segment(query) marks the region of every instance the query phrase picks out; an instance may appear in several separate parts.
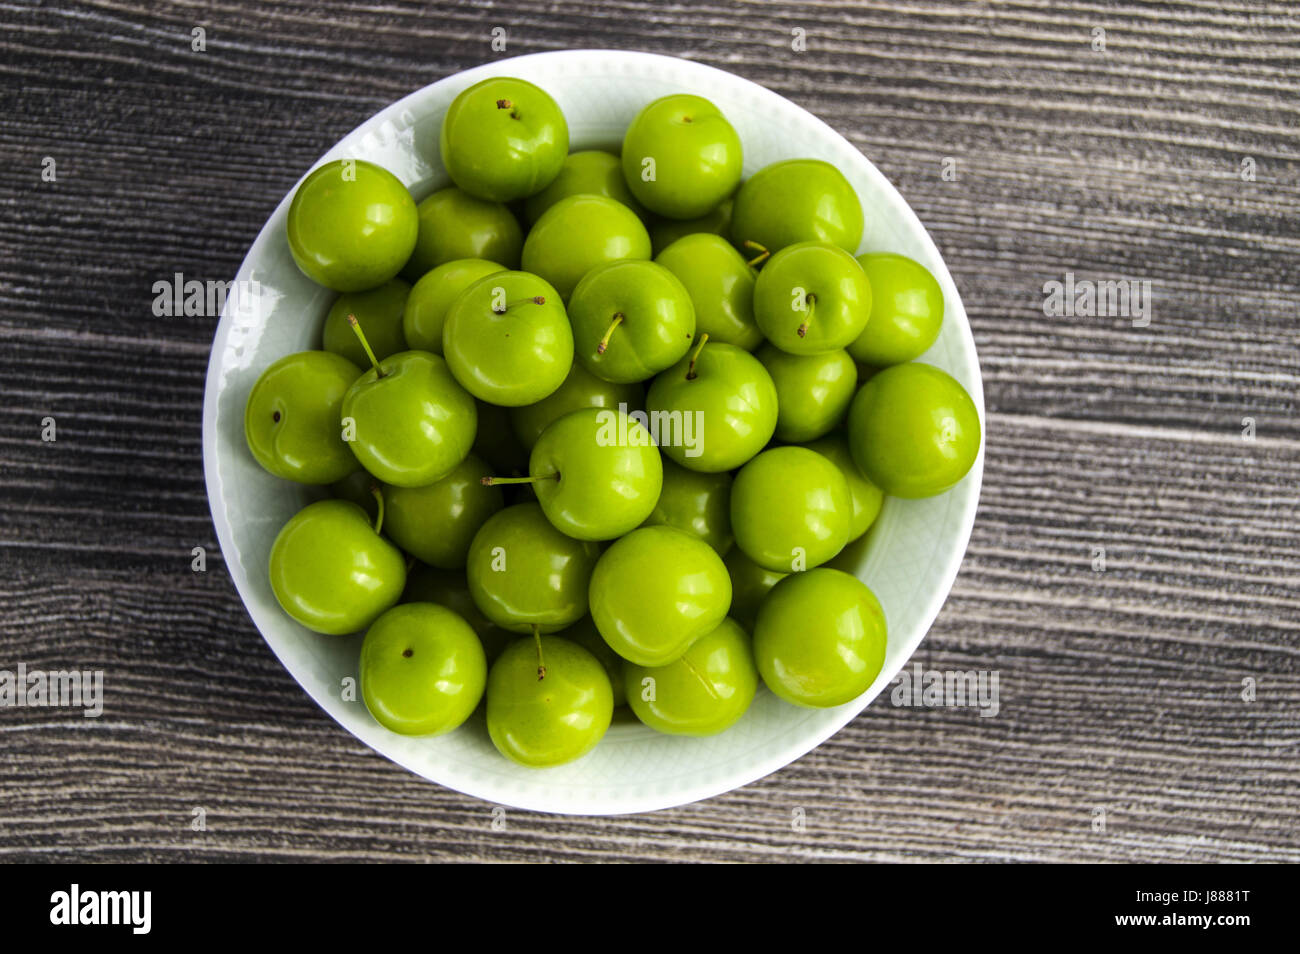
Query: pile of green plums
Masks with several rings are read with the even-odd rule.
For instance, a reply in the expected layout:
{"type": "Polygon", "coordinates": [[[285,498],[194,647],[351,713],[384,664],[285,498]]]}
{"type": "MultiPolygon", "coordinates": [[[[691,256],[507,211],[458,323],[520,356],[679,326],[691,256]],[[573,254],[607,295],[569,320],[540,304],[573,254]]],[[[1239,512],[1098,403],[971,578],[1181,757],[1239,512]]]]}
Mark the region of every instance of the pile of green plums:
{"type": "Polygon", "coordinates": [[[742,181],[743,145],[729,120],[707,99],[682,93],[651,102],[630,122],[620,152],[571,151],[566,117],[548,93],[521,79],[500,77],[464,89],[444,116],[439,146],[451,183],[418,203],[394,174],[361,159],[325,162],[299,185],[288,212],[287,243],[302,272],[338,295],[325,320],[319,348],[280,358],[259,377],[247,399],[244,430],[251,455],[272,475],[318,488],[317,497],[284,525],[269,552],[270,585],[285,612],[308,629],[327,635],[359,634],[360,694],[373,717],[393,732],[430,737],[456,729],[482,707],[493,744],[523,766],[555,766],[590,752],[621,709],[660,732],[698,737],[724,731],[743,716],[761,685],[795,706],[839,706],[862,696],[879,676],[887,649],[885,613],[867,585],[828,563],[873,526],[886,495],[914,498],[943,493],[965,476],[979,452],[980,423],[969,395],[948,373],[914,360],[937,340],[945,301],[935,278],[915,260],[885,251],[860,254],[865,213],[852,186],[834,166],[810,158],[774,163],[742,181]]]}

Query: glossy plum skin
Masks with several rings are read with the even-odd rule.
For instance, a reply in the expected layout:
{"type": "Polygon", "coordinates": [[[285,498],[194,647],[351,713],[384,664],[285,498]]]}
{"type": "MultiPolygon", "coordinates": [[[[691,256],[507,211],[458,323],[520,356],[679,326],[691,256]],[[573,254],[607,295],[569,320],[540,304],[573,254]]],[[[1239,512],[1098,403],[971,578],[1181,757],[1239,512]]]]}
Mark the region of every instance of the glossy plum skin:
{"type": "Polygon", "coordinates": [[[489,734],[498,751],[520,765],[539,768],[571,762],[590,752],[607,731],[613,715],[613,695],[608,674],[598,659],[579,644],[558,636],[541,636],[537,642],[529,638],[518,639],[504,650],[490,670],[487,683],[487,723],[489,734]]]}
{"type": "Polygon", "coordinates": [[[418,235],[418,217],[414,200],[402,182],[384,168],[360,159],[340,159],[323,165],[308,175],[293,195],[287,218],[287,237],[292,256],[304,274],[323,286],[341,292],[363,291],[379,286],[395,277],[409,259],[418,235]]]}
{"type": "Polygon", "coordinates": [[[440,134],[440,151],[444,166],[457,186],[472,196],[489,202],[504,203],[525,198],[544,189],[560,172],[569,149],[569,134],[566,120],[555,99],[535,85],[519,78],[495,77],[483,81],[459,93],[446,112],[440,134]]]}
{"type": "Polygon", "coordinates": [[[852,455],[862,473],[887,495],[908,498],[922,498],[945,492],[966,476],[977,458],[981,442],[980,419],[971,397],[953,377],[933,366],[914,362],[887,368],[873,375],[854,397],[846,426],[852,455]]]}
{"type": "Polygon", "coordinates": [[[629,705],[640,721],[660,732],[673,735],[700,736],[714,735],[727,729],[742,717],[753,700],[759,679],[748,633],[733,619],[725,619],[717,628],[696,640],[678,660],[661,667],[642,667],[626,661],[622,666],[629,705]]]}
{"type": "Polygon", "coordinates": [[[642,527],[617,540],[603,553],[591,577],[589,596],[592,617],[604,640],[623,658],[643,666],[664,665],[680,657],[695,640],[713,630],[724,618],[731,601],[731,583],[724,564],[715,551],[701,539],[669,526],[642,527]]]}
{"type": "Polygon", "coordinates": [[[815,452],[795,445],[764,451],[740,469],[732,486],[731,517],[737,546],[758,565],[778,573],[810,569],[830,560],[848,543],[851,526],[852,501],[846,479],[835,464],[815,452]]]}
{"type": "Polygon", "coordinates": [[[465,620],[448,608],[431,603],[407,603],[388,610],[369,627],[362,645],[359,666],[359,688],[368,710],[381,725],[402,735],[435,736],[451,731],[465,722],[477,707],[486,687],[487,660],[478,636],[465,620]]]}
{"type": "Polygon", "coordinates": [[[733,193],[740,181],[744,155],[738,134],[716,106],[705,98],[689,94],[675,94],[652,101],[639,112],[626,131],[621,154],[624,177],[635,198],[650,211],[674,219],[692,219],[706,214],[733,193]]]}
{"type": "Polygon", "coordinates": [[[362,631],[399,599],[406,583],[406,560],[398,548],[377,534],[364,510],[349,501],[330,499],[307,505],[285,524],[272,545],[269,564],[270,584],[279,604],[293,619],[317,633],[341,635],[362,631]]]}
{"type": "Polygon", "coordinates": [[[588,587],[601,549],[597,543],[574,540],[554,528],[537,503],[519,503],[496,513],[485,522],[471,542],[466,568],[469,589],[476,606],[491,622],[512,632],[529,633],[537,625],[543,633],[552,633],[578,622],[588,611],[588,587]]]}
{"type": "Polygon", "coordinates": [[[359,466],[343,435],[339,422],[344,395],[361,374],[361,369],[339,355],[322,351],[308,351],[289,355],[275,362],[258,377],[245,406],[244,429],[246,443],[258,464],[277,477],[307,484],[329,484],[344,478],[359,466]]]}
{"type": "Polygon", "coordinates": [[[871,590],[854,576],[835,569],[819,568],[788,576],[776,584],[760,605],[754,630],[754,655],[763,681],[774,694],[795,705],[820,708],[840,705],[851,701],[869,689],[884,665],[887,638],[884,612],[871,590]]]}
{"type": "Polygon", "coordinates": [[[788,246],[803,242],[819,242],[837,246],[851,255],[857,253],[864,227],[863,209],[855,192],[838,168],[819,160],[797,159],[778,162],[765,167],[742,184],[735,198],[732,212],[731,239],[740,249],[750,250],[747,241],[773,254],[788,246]]]}

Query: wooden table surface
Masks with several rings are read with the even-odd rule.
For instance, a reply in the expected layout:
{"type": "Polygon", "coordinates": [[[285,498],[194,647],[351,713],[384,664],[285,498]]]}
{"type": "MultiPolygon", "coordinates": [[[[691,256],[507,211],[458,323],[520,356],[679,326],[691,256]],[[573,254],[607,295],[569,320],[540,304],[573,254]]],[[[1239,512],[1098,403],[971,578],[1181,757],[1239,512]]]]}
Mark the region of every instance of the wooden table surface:
{"type": "Polygon", "coordinates": [[[0,708],[0,860],[661,860],[1300,861],[1300,336],[1300,6],[1231,0],[1144,4],[1001,2],[518,3],[460,4],[29,2],[0,2],[0,394],[0,667],[104,669],[105,714],[94,720],[67,709],[0,708]],[[513,810],[494,828],[492,806],[422,781],[369,750],[319,710],[273,657],[246,614],[217,551],[203,480],[199,424],[214,318],[155,318],[152,285],[173,275],[228,281],[281,196],[327,147],[383,105],[455,71],[510,55],[578,47],[626,48],[676,55],[734,71],[801,104],[849,138],[897,185],[936,239],[959,286],[978,344],[987,402],[987,468],[974,535],[951,597],[914,659],[928,668],[999,671],[1002,712],[894,707],[885,695],[830,741],[775,775],[705,803],[630,818],[560,818],[513,810]],[[1044,283],[1077,277],[1151,282],[1152,318],[1046,316],[1044,283]],[[191,571],[192,547],[209,549],[207,573],[191,571]],[[492,28],[506,28],[507,52],[490,49],[492,28]],[[57,441],[42,441],[44,417],[56,419],[57,441]]]}

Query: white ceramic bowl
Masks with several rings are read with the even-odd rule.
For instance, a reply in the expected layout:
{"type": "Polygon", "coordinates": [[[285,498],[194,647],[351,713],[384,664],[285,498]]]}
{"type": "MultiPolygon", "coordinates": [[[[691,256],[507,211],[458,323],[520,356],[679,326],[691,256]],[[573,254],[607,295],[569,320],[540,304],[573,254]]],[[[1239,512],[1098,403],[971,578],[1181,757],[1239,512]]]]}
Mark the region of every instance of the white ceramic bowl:
{"type": "MultiPolygon", "coordinates": [[[[203,440],[207,488],[220,547],[240,595],[266,642],[298,682],[333,717],[370,747],[427,779],[491,802],[547,812],[609,814],[655,810],[713,796],[767,775],[806,753],[854,718],[899,672],[925,635],[951,588],[971,532],[982,473],[983,453],[961,484],[939,497],[914,501],[888,498],[870,535],[836,560],[868,583],[885,608],[889,643],[883,670],[869,691],[847,705],[820,711],[789,706],[762,687],[747,715],[727,732],[705,739],[666,737],[636,723],[616,723],[592,754],[565,766],[536,771],[515,765],[496,753],[479,718],[447,736],[427,740],[396,735],[377,725],[361,701],[343,701],[345,681],[357,673],[360,638],[318,636],[295,623],[279,608],[268,582],[269,550],[280,527],[310,499],[310,491],[269,475],[257,465],[245,446],[242,423],[246,398],[259,375],[274,359],[319,345],[320,327],[334,295],[303,277],[289,254],[284,225],[292,191],[271,216],[244,261],[216,332],[206,383],[203,440]]],[[[567,115],[573,149],[620,145],[624,129],[643,105],[663,95],[686,91],[711,98],[735,126],[744,145],[746,178],[775,160],[818,157],[839,167],[858,192],[867,215],[862,250],[893,251],[918,259],[938,277],[947,303],[942,333],[923,360],[947,370],[969,391],[983,419],[983,393],[972,335],[953,280],[919,219],[874,165],[830,127],[779,95],[729,73],[672,57],[617,51],[568,51],[531,55],[487,64],[436,82],[381,111],[338,142],[319,163],[347,157],[365,158],[394,172],[419,199],[449,183],[438,154],[438,136],[444,112],[458,92],[488,77],[507,75],[526,79],[549,91],[567,115]]]]}

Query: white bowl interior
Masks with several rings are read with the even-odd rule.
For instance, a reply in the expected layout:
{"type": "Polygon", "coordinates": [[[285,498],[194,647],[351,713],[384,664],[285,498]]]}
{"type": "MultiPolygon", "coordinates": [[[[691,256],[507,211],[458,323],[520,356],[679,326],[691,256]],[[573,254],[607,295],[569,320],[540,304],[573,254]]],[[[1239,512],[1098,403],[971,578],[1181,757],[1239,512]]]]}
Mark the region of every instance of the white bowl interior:
{"type": "MultiPolygon", "coordinates": [[[[243,442],[243,409],[253,384],[267,366],[284,355],[318,346],[320,327],[334,295],[303,276],[290,257],[284,227],[290,192],[268,221],[241,267],[215,336],[205,394],[203,447],[209,496],[219,542],[234,582],[256,626],[287,669],[322,707],[364,743],[425,778],[486,800],[527,809],[580,814],[608,814],[665,808],[718,794],[766,775],[809,751],[852,719],[895,677],[924,637],[952,586],[974,522],[984,451],[962,483],[941,496],[912,502],[889,497],[873,530],[835,560],[869,584],[884,606],[890,633],[884,669],[870,690],[849,704],[826,710],[796,709],[762,689],[742,722],[716,737],[688,739],[660,735],[632,720],[617,722],[596,750],[579,761],[551,769],[530,771],[497,754],[479,717],[449,736],[427,739],[401,737],[378,726],[361,701],[343,701],[345,679],[356,676],[361,637],[325,637],[302,628],[280,610],[268,582],[270,544],[284,523],[317,493],[272,477],[256,464],[243,442]]],[[[531,55],[488,64],[441,80],[390,106],[350,133],[319,161],[359,157],[387,167],[410,187],[417,200],[449,183],[438,156],[437,138],[444,112],[459,91],[485,78],[507,74],[532,81],[553,95],[568,117],[572,149],[617,146],[629,121],[649,100],[678,91],[711,98],[737,128],[745,150],[744,176],[780,159],[808,157],[830,161],[845,174],[861,198],[868,219],[861,251],[894,251],[919,260],[937,276],[947,302],[942,333],[922,360],[947,370],[969,391],[983,419],[983,395],[974,343],[956,288],[929,235],[896,190],[862,154],[820,120],[771,91],[715,68],[660,55],[605,51],[567,51],[531,55]]]]}

